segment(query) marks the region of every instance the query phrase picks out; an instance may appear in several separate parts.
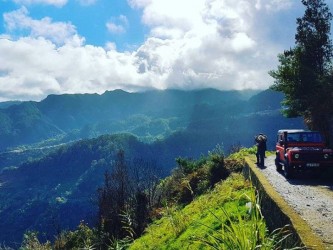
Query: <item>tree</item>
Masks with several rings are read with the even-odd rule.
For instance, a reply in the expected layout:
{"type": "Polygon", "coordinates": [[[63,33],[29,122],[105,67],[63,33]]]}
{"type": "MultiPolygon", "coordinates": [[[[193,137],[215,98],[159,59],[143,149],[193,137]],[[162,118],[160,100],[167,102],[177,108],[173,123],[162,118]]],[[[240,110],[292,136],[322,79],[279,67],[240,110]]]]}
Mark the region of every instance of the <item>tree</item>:
{"type": "Polygon", "coordinates": [[[123,239],[127,237],[131,238],[139,236],[142,234],[150,219],[148,214],[152,209],[154,201],[156,198],[156,188],[159,180],[157,168],[154,162],[138,159],[134,160],[132,165],[125,158],[125,151],[119,150],[115,160],[112,165],[112,169],[111,173],[105,172],[104,186],[98,189],[98,204],[99,210],[98,214],[99,226],[100,231],[104,233],[110,238],[123,239]]]}
{"type": "Polygon", "coordinates": [[[332,84],[333,74],[331,64],[333,55],[332,50],[332,42],[330,39],[330,32],[332,16],[329,9],[324,0],[301,0],[306,9],[303,17],[297,19],[297,32],[295,36],[295,47],[285,51],[278,56],[279,64],[278,69],[270,72],[270,75],[276,80],[271,89],[285,93],[284,105],[287,107],[284,112],[287,117],[293,117],[302,116],[307,126],[311,129],[322,131],[327,141],[329,138],[329,133],[333,115],[333,111],[332,93],[333,89],[332,84]]]}
{"type": "Polygon", "coordinates": [[[111,174],[108,172],[105,173],[104,186],[98,189],[99,222],[99,227],[111,235],[110,236],[118,238],[122,238],[126,236],[124,231],[122,227],[121,215],[126,209],[126,205],[130,197],[130,181],[128,169],[125,159],[124,150],[119,150],[115,161],[113,165],[113,170],[111,174]]]}

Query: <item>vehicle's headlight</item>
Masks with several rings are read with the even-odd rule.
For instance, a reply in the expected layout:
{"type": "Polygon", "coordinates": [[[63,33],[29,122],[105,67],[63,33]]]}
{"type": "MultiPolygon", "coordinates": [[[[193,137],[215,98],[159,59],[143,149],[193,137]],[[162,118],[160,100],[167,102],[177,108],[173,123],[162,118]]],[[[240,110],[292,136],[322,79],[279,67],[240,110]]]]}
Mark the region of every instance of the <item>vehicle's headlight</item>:
{"type": "Polygon", "coordinates": [[[295,159],[298,159],[299,158],[299,154],[297,152],[294,156],[295,159]]]}
{"type": "Polygon", "coordinates": [[[329,158],[329,154],[324,154],[324,159],[328,159],[329,158]]]}

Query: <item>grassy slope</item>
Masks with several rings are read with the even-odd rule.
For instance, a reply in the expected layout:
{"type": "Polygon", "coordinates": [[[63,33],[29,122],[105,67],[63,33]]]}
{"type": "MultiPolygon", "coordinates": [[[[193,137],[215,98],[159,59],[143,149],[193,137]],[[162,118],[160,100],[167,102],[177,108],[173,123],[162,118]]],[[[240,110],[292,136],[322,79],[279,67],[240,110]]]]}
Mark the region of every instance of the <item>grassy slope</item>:
{"type": "Polygon", "coordinates": [[[215,188],[208,193],[199,197],[194,201],[182,209],[178,209],[166,208],[164,212],[164,216],[149,226],[145,234],[131,245],[129,249],[206,249],[209,247],[202,242],[205,240],[211,241],[213,235],[218,235],[221,231],[221,224],[226,221],[225,211],[229,214],[245,216],[247,212],[246,204],[251,196],[251,192],[254,192],[249,183],[239,174],[234,174],[224,182],[217,184],[215,188]]]}

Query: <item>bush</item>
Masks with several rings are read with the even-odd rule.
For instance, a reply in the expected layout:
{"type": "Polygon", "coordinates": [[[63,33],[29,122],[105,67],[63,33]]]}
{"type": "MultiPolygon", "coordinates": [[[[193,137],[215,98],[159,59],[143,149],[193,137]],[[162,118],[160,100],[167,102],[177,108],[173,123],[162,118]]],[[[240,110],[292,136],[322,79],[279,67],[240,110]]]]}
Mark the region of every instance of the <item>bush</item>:
{"type": "Polygon", "coordinates": [[[22,246],[21,244],[20,250],[52,250],[50,242],[46,242],[45,244],[41,243],[40,242],[38,238],[38,232],[33,231],[29,231],[24,234],[23,239],[22,246]]]}
{"type": "Polygon", "coordinates": [[[197,160],[182,158],[176,158],[177,166],[172,173],[172,175],[161,181],[159,187],[161,191],[161,196],[166,203],[176,203],[180,205],[185,205],[191,202],[197,196],[206,192],[221,180],[226,179],[231,173],[230,169],[226,168],[224,155],[220,146],[217,146],[214,150],[208,153],[208,156],[202,156],[197,160]]]}
{"type": "Polygon", "coordinates": [[[56,250],[78,249],[94,249],[94,248],[99,242],[98,237],[98,233],[94,230],[88,227],[89,226],[82,221],[79,225],[77,229],[78,230],[73,231],[63,232],[56,238],[54,245],[56,250]]]}

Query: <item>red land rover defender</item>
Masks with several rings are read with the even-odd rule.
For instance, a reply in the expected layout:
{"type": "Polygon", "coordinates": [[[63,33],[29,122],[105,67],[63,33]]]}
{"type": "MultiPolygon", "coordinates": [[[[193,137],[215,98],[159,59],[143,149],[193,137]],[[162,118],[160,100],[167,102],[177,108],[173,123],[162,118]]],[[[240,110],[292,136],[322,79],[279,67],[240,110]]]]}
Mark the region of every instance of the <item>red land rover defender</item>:
{"type": "Polygon", "coordinates": [[[308,131],[299,129],[297,130],[286,129],[284,130],[279,130],[277,135],[276,152],[276,156],[275,163],[277,171],[282,171],[282,165],[284,168],[284,173],[287,178],[292,178],[297,171],[312,170],[317,170],[328,167],[333,167],[333,150],[325,148],[324,142],[322,137],[320,133],[315,131],[308,131]]]}

